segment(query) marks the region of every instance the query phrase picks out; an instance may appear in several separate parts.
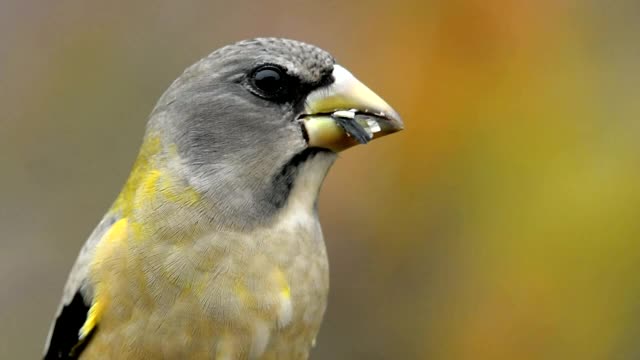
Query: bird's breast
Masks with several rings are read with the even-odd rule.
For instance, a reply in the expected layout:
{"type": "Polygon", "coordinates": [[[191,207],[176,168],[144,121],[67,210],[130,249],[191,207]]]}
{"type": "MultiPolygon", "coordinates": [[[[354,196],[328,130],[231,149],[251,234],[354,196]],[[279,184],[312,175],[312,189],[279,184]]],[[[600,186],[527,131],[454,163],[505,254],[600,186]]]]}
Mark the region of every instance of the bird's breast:
{"type": "Polygon", "coordinates": [[[294,212],[291,217],[284,215],[271,226],[244,233],[212,231],[187,242],[147,241],[134,240],[126,242],[127,250],[114,252],[115,257],[102,262],[96,281],[108,279],[103,296],[108,297],[107,306],[95,337],[86,351],[86,358],[91,358],[92,353],[116,348],[128,349],[125,353],[154,355],[173,358],[209,358],[213,355],[221,359],[252,359],[256,358],[305,359],[317,333],[325,310],[328,291],[328,266],[325,247],[317,218],[314,213],[304,214],[294,212]]]}

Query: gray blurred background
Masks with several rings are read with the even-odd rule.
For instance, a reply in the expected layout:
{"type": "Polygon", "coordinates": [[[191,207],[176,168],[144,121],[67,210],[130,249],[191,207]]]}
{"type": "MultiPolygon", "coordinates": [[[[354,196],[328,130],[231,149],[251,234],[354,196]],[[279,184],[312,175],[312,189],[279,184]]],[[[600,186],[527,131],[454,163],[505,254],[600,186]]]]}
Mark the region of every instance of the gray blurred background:
{"type": "Polygon", "coordinates": [[[313,359],[636,359],[640,351],[640,240],[639,70],[640,3],[636,1],[509,1],[505,0],[403,1],[158,1],[0,0],[0,359],[38,359],[65,280],[80,246],[119,192],[137,152],[148,113],[166,87],[187,66],[222,45],[254,36],[282,36],[314,43],[326,49],[404,115],[407,131],[343,153],[331,172],[321,193],[320,208],[332,267],[330,304],[313,359]]]}

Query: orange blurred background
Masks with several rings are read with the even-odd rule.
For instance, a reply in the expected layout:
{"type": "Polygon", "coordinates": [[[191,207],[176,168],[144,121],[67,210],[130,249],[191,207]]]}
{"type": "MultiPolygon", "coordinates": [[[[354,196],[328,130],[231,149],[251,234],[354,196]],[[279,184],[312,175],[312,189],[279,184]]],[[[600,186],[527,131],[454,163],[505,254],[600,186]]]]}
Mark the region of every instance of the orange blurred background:
{"type": "Polygon", "coordinates": [[[80,247],[122,186],[139,147],[146,119],[159,95],[184,68],[221,45],[252,36],[282,36],[306,41],[323,47],[402,113],[406,131],[344,153],[331,171],[321,194],[320,207],[332,268],[330,305],[312,359],[637,359],[640,355],[640,102],[637,95],[640,88],[640,2],[595,0],[324,1],[160,1],[0,0],[0,234],[0,359],[38,359],[67,274],[80,247]]]}

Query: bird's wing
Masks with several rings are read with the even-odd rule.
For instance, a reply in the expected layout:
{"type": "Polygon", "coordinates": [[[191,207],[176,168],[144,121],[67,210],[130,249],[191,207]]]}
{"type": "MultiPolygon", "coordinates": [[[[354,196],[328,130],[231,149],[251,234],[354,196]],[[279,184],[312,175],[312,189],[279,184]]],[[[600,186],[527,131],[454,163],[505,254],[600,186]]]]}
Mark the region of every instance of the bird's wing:
{"type": "Polygon", "coordinates": [[[110,233],[118,222],[118,217],[114,215],[106,215],[98,225],[85,243],[71,271],[63,292],[62,300],[55,319],[51,327],[44,352],[44,359],[77,359],[95,331],[97,323],[95,316],[90,316],[93,302],[94,289],[88,278],[90,267],[97,245],[110,233]]]}

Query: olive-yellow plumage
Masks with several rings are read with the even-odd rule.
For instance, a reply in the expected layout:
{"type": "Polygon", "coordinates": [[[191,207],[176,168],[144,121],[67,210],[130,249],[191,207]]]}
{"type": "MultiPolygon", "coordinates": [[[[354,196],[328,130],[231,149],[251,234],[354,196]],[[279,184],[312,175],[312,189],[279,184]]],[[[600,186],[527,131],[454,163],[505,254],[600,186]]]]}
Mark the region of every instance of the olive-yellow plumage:
{"type": "Polygon", "coordinates": [[[356,143],[355,139],[371,139],[401,129],[402,123],[394,110],[340,66],[325,52],[310,45],[283,39],[253,39],[222,48],[186,70],[163,95],[151,115],[142,147],[125,187],[80,252],[64,291],[62,303],[45,351],[45,359],[306,359],[317,335],[325,310],[329,286],[328,261],[316,209],[317,194],[337,152],[356,143]]]}

